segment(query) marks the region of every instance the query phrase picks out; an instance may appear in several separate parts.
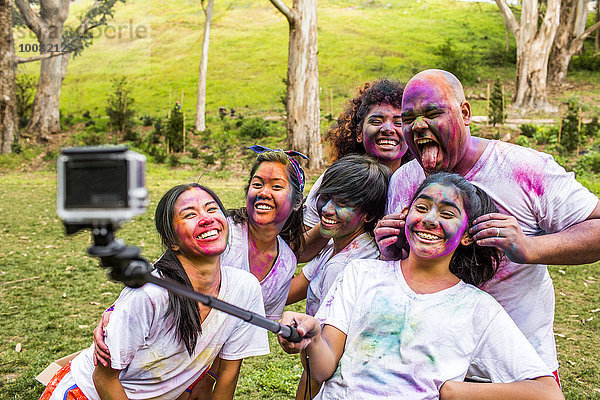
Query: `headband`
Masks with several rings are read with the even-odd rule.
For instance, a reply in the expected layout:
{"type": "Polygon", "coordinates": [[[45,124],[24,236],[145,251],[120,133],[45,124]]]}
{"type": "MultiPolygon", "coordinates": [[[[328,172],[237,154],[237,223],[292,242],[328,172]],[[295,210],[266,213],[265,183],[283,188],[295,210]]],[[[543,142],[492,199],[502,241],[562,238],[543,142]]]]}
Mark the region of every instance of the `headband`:
{"type": "Polygon", "coordinates": [[[264,146],[258,145],[254,145],[246,148],[252,150],[257,154],[261,154],[265,152],[281,152],[285,154],[289,160],[297,176],[301,192],[303,191],[305,184],[305,175],[303,170],[299,163],[291,156],[299,156],[307,160],[310,160],[307,156],[299,152],[291,150],[287,151],[280,149],[271,149],[264,146]]]}

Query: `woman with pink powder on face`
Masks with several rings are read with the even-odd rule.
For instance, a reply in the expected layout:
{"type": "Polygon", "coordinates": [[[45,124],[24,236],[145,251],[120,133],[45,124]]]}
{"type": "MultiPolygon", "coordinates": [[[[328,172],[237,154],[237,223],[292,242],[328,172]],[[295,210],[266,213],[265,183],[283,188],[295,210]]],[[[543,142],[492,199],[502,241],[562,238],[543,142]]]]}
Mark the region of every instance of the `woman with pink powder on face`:
{"type": "Polygon", "coordinates": [[[404,398],[417,400],[490,399],[564,399],[551,371],[500,305],[489,295],[476,287],[493,277],[500,258],[498,248],[479,246],[468,233],[476,217],[495,211],[496,207],[489,196],[457,174],[440,173],[429,176],[414,193],[407,214],[404,234],[410,247],[408,257],[403,261],[355,260],[348,264],[327,295],[315,317],[290,312],[283,313],[282,323],[296,325],[303,339],[299,344],[277,338],[288,354],[305,350],[313,378],[324,383],[316,399],[361,399],[404,398]],[[465,376],[478,376],[492,380],[490,384],[463,382],[465,376]]]}
{"type": "MultiPolygon", "coordinates": [[[[108,365],[93,365],[94,345],[86,349],[55,375],[42,395],[40,400],[75,399],[79,400],[136,399],[186,399],[189,395],[188,390],[207,372],[213,360],[220,356],[219,378],[213,399],[233,399],[242,358],[267,354],[269,350],[266,332],[237,318],[213,309],[195,301],[175,295],[158,286],[148,284],[136,289],[125,288],[115,303],[110,322],[106,327],[106,342],[111,354],[108,365]]],[[[250,273],[222,264],[220,257],[227,244],[228,226],[223,205],[212,190],[197,184],[175,186],[163,196],[156,209],[155,223],[166,251],[154,265],[153,274],[260,314],[264,312],[258,281],[250,273]]]]}
{"type": "MultiPolygon", "coordinates": [[[[301,202],[305,179],[303,170],[299,164],[292,156],[304,156],[296,152],[285,152],[281,150],[272,150],[262,146],[251,146],[250,149],[259,153],[251,171],[245,191],[246,195],[246,206],[239,209],[228,210],[229,235],[227,248],[221,257],[221,263],[245,270],[253,274],[260,282],[266,317],[273,320],[279,320],[285,306],[292,279],[297,265],[296,257],[292,248],[299,249],[304,245],[301,202]]],[[[104,313],[102,319],[94,332],[94,339],[97,344],[96,355],[98,363],[105,363],[109,355],[104,344],[102,327],[106,325],[110,317],[110,313],[104,313]]],[[[217,379],[218,360],[205,378],[197,385],[193,395],[197,398],[206,398],[211,391],[211,387],[217,379]]]]}
{"type": "MultiPolygon", "coordinates": [[[[401,130],[401,104],[403,92],[403,85],[395,80],[384,78],[363,85],[358,91],[357,96],[349,100],[337,120],[325,135],[325,139],[330,145],[332,160],[336,161],[349,154],[369,155],[391,169],[392,173],[403,164],[413,158],[408,150],[401,130]]],[[[320,235],[320,218],[317,206],[317,193],[323,178],[322,174],[314,184],[307,197],[304,213],[304,224],[307,230],[305,238],[307,244],[303,252],[298,254],[299,262],[305,262],[315,257],[327,243],[329,239],[320,235]]]]}

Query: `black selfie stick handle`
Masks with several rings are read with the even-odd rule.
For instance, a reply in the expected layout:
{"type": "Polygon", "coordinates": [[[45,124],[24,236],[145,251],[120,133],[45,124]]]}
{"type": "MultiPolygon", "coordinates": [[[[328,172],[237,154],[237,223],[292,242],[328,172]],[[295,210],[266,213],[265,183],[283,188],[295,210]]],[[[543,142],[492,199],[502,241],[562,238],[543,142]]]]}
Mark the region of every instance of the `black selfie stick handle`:
{"type": "Polygon", "coordinates": [[[234,316],[254,325],[261,327],[281,336],[291,342],[298,342],[302,339],[295,327],[284,325],[276,321],[270,320],[258,314],[241,308],[208,295],[201,294],[191,289],[182,286],[176,283],[156,277],[148,273],[145,278],[148,282],[164,288],[170,292],[195,300],[207,306],[234,316]]]}

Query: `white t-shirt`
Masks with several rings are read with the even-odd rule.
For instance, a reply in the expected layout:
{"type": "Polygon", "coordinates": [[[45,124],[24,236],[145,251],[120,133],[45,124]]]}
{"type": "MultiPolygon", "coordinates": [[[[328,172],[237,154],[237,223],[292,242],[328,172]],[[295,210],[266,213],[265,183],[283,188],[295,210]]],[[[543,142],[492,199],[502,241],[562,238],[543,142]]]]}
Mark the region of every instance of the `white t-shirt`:
{"type": "MultiPolygon", "coordinates": [[[[276,320],[280,319],[286,303],[292,280],[297,264],[296,258],[292,250],[282,238],[278,236],[278,253],[276,261],[267,276],[260,282],[266,317],[272,320],[276,320]]],[[[235,223],[232,218],[228,218],[229,228],[229,235],[227,248],[221,257],[222,264],[229,265],[250,272],[249,258],[248,253],[248,228],[246,223],[240,224],[235,223]]]]}
{"type": "Polygon", "coordinates": [[[446,380],[463,381],[467,374],[487,377],[493,382],[511,382],[543,376],[551,376],[551,372],[501,306],[489,295],[473,286],[461,281],[450,288],[431,294],[417,294],[408,286],[402,274],[400,261],[356,260],[348,264],[328,294],[316,316],[321,323],[334,326],[347,335],[344,352],[333,376],[324,383],[316,399],[438,399],[441,386],[446,380]]]}
{"type": "Polygon", "coordinates": [[[314,316],[319,308],[320,305],[330,288],[335,282],[340,273],[351,260],[356,259],[374,259],[379,257],[379,251],[375,242],[371,235],[364,233],[357,237],[348,245],[337,254],[331,258],[334,248],[333,240],[330,240],[323,250],[303,267],[302,271],[304,275],[310,282],[307,292],[306,311],[308,315],[314,316]]]}
{"type": "Polygon", "coordinates": [[[306,199],[305,203],[305,207],[303,211],[303,221],[304,225],[312,228],[320,222],[320,218],[317,207],[317,199],[318,197],[317,192],[321,185],[323,179],[324,173],[322,173],[315,182],[310,191],[306,199]]]}
{"type": "MultiPolygon", "coordinates": [[[[470,182],[484,190],[493,200],[501,213],[514,216],[525,234],[531,236],[558,232],[587,218],[597,205],[599,199],[577,181],[572,172],[568,173],[547,154],[501,141],[490,141],[474,166],[464,177],[470,182]]],[[[516,264],[504,257],[494,278],[481,287],[501,304],[551,369],[556,370],[558,366],[553,330],[554,308],[554,290],[546,265],[516,264]]],[[[388,194],[387,213],[398,212],[408,206],[411,198],[426,175],[416,159],[398,168],[391,179],[388,194]]]]}
{"type": "MultiPolygon", "coordinates": [[[[138,289],[124,288],[115,304],[113,313],[106,328],[106,343],[111,351],[111,368],[122,369],[119,378],[129,399],[176,399],[208,368],[217,356],[229,360],[269,354],[269,348],[266,330],[247,323],[238,318],[213,309],[202,323],[202,332],[199,336],[194,353],[191,357],[185,347],[176,337],[176,327],[172,328],[172,316],[166,317],[168,302],[168,291],[150,283],[138,289]]],[[[221,265],[221,286],[218,298],[224,301],[263,315],[264,311],[259,285],[255,277],[247,272],[221,265]]],[[[91,377],[94,369],[92,358],[94,346],[92,345],[72,361],[71,372],[76,383],[89,400],[100,400],[91,377]]]]}

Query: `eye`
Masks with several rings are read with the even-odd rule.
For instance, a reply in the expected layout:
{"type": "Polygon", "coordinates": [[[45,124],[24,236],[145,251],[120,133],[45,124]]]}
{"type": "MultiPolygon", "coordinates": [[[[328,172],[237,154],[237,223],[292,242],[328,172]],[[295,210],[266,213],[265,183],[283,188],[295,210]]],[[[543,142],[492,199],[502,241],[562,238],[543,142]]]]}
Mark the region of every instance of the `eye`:
{"type": "Polygon", "coordinates": [[[441,111],[431,111],[426,114],[426,118],[433,119],[443,114],[441,111]]]}
{"type": "Polygon", "coordinates": [[[409,125],[413,123],[415,119],[414,117],[402,117],[401,123],[409,125]]]}
{"type": "Polygon", "coordinates": [[[261,182],[255,181],[256,182],[252,182],[251,187],[254,188],[262,188],[262,186],[263,186],[261,182]]]}
{"type": "Polygon", "coordinates": [[[189,212],[185,213],[183,218],[186,219],[192,218],[195,217],[196,213],[194,212],[189,212]]]}
{"type": "Polygon", "coordinates": [[[215,206],[210,206],[207,210],[207,212],[211,213],[218,212],[220,210],[219,207],[215,206]]]}
{"type": "Polygon", "coordinates": [[[400,127],[401,127],[402,123],[402,121],[400,120],[395,120],[394,123],[395,126],[400,127]]]}
{"type": "Polygon", "coordinates": [[[451,219],[456,217],[456,214],[454,212],[450,211],[444,211],[440,214],[442,218],[447,219],[451,219]]]}
{"type": "Polygon", "coordinates": [[[370,117],[368,120],[369,123],[374,125],[378,125],[382,123],[383,122],[382,118],[378,117],[370,117]]]}
{"type": "Polygon", "coordinates": [[[284,186],[280,184],[275,184],[271,187],[276,190],[280,190],[284,189],[284,186]]]}

